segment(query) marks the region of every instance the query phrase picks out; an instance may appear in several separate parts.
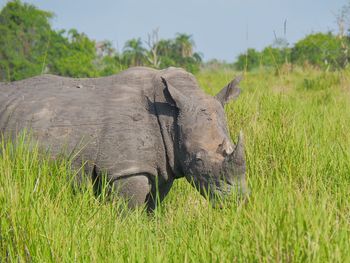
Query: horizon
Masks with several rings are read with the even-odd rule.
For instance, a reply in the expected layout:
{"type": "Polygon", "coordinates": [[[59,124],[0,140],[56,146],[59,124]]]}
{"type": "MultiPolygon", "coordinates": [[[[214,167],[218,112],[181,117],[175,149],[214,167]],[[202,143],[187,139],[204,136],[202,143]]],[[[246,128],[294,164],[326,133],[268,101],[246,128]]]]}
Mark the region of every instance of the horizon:
{"type": "MultiPolygon", "coordinates": [[[[223,0],[212,3],[208,0],[203,1],[195,0],[181,0],[176,3],[169,1],[151,0],[146,3],[135,0],[117,3],[112,0],[105,0],[97,2],[90,0],[78,0],[71,2],[64,0],[59,2],[40,0],[26,0],[21,2],[33,4],[38,8],[56,14],[51,21],[53,29],[68,29],[75,28],[97,42],[109,40],[117,51],[121,52],[126,41],[133,38],[141,38],[143,42],[147,39],[147,34],[158,28],[160,39],[174,38],[177,33],[185,33],[191,35],[195,43],[195,51],[201,53],[205,62],[214,59],[229,62],[235,61],[238,55],[243,53],[249,48],[260,50],[274,42],[275,38],[285,38],[290,46],[310,33],[323,32],[337,32],[336,17],[342,7],[349,2],[345,0],[338,0],[330,2],[325,0],[319,1],[316,7],[311,1],[269,0],[262,3],[255,0],[250,0],[243,2],[236,0],[231,2],[223,0]],[[115,24],[115,28],[110,26],[115,24]],[[286,29],[284,25],[286,20],[286,29]]],[[[0,0],[0,9],[9,1],[0,0]]]]}

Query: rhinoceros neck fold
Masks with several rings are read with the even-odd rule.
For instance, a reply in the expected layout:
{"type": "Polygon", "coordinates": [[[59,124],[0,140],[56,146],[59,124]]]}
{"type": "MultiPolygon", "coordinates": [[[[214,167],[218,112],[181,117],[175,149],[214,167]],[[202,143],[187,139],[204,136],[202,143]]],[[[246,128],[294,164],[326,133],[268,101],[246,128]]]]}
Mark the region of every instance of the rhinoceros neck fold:
{"type": "Polygon", "coordinates": [[[175,178],[183,177],[183,173],[176,154],[177,149],[176,142],[178,141],[177,137],[176,120],[178,112],[175,106],[173,106],[170,100],[166,95],[164,91],[165,88],[160,78],[156,77],[154,81],[155,83],[153,102],[156,116],[157,116],[159,127],[161,133],[164,146],[166,152],[167,168],[168,172],[175,178]]]}

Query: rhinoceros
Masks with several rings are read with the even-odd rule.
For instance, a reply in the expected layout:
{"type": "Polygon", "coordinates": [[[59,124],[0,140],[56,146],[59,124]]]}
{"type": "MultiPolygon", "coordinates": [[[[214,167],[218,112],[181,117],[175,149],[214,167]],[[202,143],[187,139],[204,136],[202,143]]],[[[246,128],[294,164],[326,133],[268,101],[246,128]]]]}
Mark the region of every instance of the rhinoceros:
{"type": "Polygon", "coordinates": [[[224,106],[228,101],[237,97],[241,90],[237,86],[240,79],[233,80],[214,97],[205,94],[199,86],[194,76],[182,69],[174,68],[159,70],[142,67],[136,67],[108,77],[76,79],[51,75],[43,75],[9,83],[0,83],[0,134],[14,136],[23,130],[30,130],[33,137],[38,141],[40,146],[50,150],[53,156],[66,152],[71,153],[75,151],[73,163],[76,167],[83,166],[86,175],[97,185],[101,182],[103,174],[113,192],[127,201],[130,207],[144,206],[148,209],[154,209],[158,200],[164,200],[175,179],[184,177],[203,195],[211,197],[219,196],[224,197],[235,189],[244,195],[248,192],[245,176],[246,167],[242,134],[240,134],[236,146],[231,142],[224,112],[224,106]]]}

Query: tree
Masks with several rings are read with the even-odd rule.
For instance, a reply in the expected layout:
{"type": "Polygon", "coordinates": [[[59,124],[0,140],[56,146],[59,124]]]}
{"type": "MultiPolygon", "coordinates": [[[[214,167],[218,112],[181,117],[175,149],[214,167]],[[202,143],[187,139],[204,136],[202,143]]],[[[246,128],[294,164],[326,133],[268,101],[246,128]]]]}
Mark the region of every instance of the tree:
{"type": "Polygon", "coordinates": [[[45,71],[45,65],[47,61],[47,56],[48,48],[50,43],[51,31],[49,20],[52,16],[52,13],[37,9],[35,6],[17,1],[9,1],[6,5],[0,12],[0,80],[15,80],[40,74],[45,71]]]}
{"type": "Polygon", "coordinates": [[[96,42],[95,48],[96,47],[97,58],[95,59],[95,63],[94,63],[97,70],[99,76],[106,76],[114,74],[120,71],[125,68],[121,57],[115,49],[110,41],[102,41],[97,43],[96,42]]]}
{"type": "Polygon", "coordinates": [[[146,53],[146,57],[150,65],[155,68],[159,68],[160,64],[160,58],[158,52],[159,43],[159,39],[158,35],[159,29],[156,29],[151,32],[153,33],[148,34],[148,38],[147,41],[145,41],[149,49],[146,53]]]}
{"type": "Polygon", "coordinates": [[[338,33],[338,38],[339,38],[341,42],[342,60],[343,67],[347,66],[349,62],[349,49],[350,43],[349,45],[350,39],[349,33],[350,27],[350,1],[345,5],[344,5],[336,16],[336,21],[338,25],[339,32],[338,33]]]}
{"type": "Polygon", "coordinates": [[[274,46],[269,46],[265,48],[264,48],[260,55],[261,59],[261,60],[260,64],[267,67],[273,67],[275,68],[280,66],[284,64],[284,63],[288,63],[290,55],[290,49],[286,47],[282,48],[272,47],[274,46]]]}
{"type": "Polygon", "coordinates": [[[129,40],[125,43],[124,48],[123,56],[125,61],[128,66],[141,66],[144,64],[145,58],[146,49],[143,47],[141,39],[140,38],[134,39],[136,38],[129,40]]]}
{"type": "Polygon", "coordinates": [[[56,32],[52,32],[54,42],[50,45],[49,56],[48,71],[51,73],[64,76],[75,77],[95,77],[99,75],[95,63],[97,57],[95,45],[95,42],[89,39],[84,33],[79,33],[76,29],[72,29],[67,32],[67,35],[65,31],[56,32]]]}
{"type": "Polygon", "coordinates": [[[173,65],[173,66],[177,64],[176,63],[174,59],[174,53],[175,51],[173,41],[174,43],[174,41],[170,39],[166,39],[166,40],[163,39],[158,42],[158,54],[161,59],[160,58],[160,63],[159,67],[161,68],[165,68],[170,66],[173,65]]]}
{"type": "Polygon", "coordinates": [[[338,14],[336,14],[336,21],[338,26],[339,32],[338,34],[340,38],[346,37],[347,33],[349,33],[350,21],[350,2],[349,2],[341,8],[338,14]]]}
{"type": "Polygon", "coordinates": [[[160,40],[158,44],[158,53],[161,61],[160,68],[163,68],[171,66],[175,66],[182,67],[191,72],[195,73],[199,71],[200,65],[202,62],[202,57],[200,53],[193,52],[193,48],[195,44],[191,36],[186,34],[180,34],[178,33],[175,39],[160,40]]]}
{"type": "Polygon", "coordinates": [[[130,66],[136,66],[149,65],[156,68],[162,68],[170,66],[182,67],[192,72],[198,71],[201,63],[201,54],[193,52],[194,42],[191,35],[183,34],[177,34],[175,39],[158,40],[158,30],[153,31],[146,42],[148,49],[144,48],[140,38],[130,40],[126,42],[122,54],[118,54],[109,41],[96,42],[88,38],[88,36],[73,29],[67,30],[53,30],[50,25],[51,13],[37,9],[35,6],[23,3],[19,0],[14,0],[8,2],[0,12],[0,80],[17,80],[45,73],[50,73],[63,76],[76,77],[90,77],[103,76],[115,73],[130,66]]]}
{"type": "MultiPolygon", "coordinates": [[[[56,31],[52,30],[49,21],[52,17],[52,13],[40,10],[32,5],[24,3],[18,0],[14,0],[7,3],[5,7],[0,11],[0,80],[17,80],[45,73],[49,73],[66,76],[75,77],[92,77],[100,75],[98,66],[96,62],[98,58],[96,51],[95,42],[91,40],[84,34],[72,29],[67,32],[64,30],[56,31]]],[[[106,57],[106,54],[101,55],[106,57]]]]}
{"type": "Polygon", "coordinates": [[[260,58],[261,56],[259,52],[252,48],[249,48],[246,53],[240,54],[238,57],[236,62],[235,63],[235,67],[239,70],[248,70],[248,71],[258,67],[260,62],[260,58]]]}
{"type": "Polygon", "coordinates": [[[194,40],[193,42],[192,36],[187,34],[182,33],[178,33],[176,34],[175,43],[175,47],[178,51],[181,56],[181,57],[185,58],[186,57],[191,57],[193,54],[194,40]]]}
{"type": "Polygon", "coordinates": [[[331,33],[315,33],[307,36],[303,39],[296,43],[294,47],[292,48],[291,57],[293,63],[303,65],[306,61],[312,65],[321,67],[322,68],[332,68],[332,69],[344,67],[344,57],[342,51],[342,41],[331,33]]]}
{"type": "Polygon", "coordinates": [[[106,41],[101,41],[96,43],[95,45],[96,51],[98,57],[107,57],[105,56],[111,57],[115,55],[116,53],[116,51],[114,47],[113,49],[113,45],[111,41],[105,40],[106,41]]]}

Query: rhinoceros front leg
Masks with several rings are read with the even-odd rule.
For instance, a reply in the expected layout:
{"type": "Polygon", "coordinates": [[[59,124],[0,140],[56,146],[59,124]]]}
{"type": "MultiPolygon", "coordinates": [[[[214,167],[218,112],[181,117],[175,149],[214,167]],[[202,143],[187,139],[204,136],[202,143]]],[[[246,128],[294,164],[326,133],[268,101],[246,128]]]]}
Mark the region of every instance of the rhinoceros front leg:
{"type": "Polygon", "coordinates": [[[119,197],[125,199],[128,203],[129,208],[134,208],[142,206],[147,205],[150,194],[151,193],[152,185],[147,175],[137,174],[119,178],[113,181],[112,184],[113,192],[119,197]]]}

